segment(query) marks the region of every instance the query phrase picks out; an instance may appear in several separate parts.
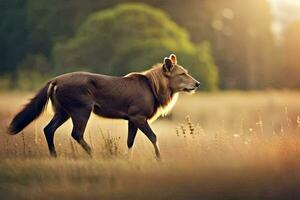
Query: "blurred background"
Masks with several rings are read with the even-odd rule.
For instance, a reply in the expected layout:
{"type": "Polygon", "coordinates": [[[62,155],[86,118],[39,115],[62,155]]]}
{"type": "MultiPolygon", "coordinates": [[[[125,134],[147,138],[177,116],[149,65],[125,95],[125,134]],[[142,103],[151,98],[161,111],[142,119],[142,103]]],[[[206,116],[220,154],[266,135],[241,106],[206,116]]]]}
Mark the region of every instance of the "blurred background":
{"type": "Polygon", "coordinates": [[[300,199],[300,58],[300,0],[102,0],[0,0],[0,196],[4,199],[181,199],[249,199],[300,199]],[[127,122],[122,120],[100,119],[92,114],[84,135],[95,155],[91,160],[71,136],[71,119],[56,131],[55,142],[59,158],[50,160],[43,129],[53,116],[50,104],[43,115],[16,136],[6,135],[9,122],[27,100],[49,79],[63,73],[80,70],[122,76],[133,71],[143,71],[160,62],[172,53],[176,53],[179,63],[188,69],[192,75],[202,83],[201,91],[193,96],[182,94],[174,107],[172,114],[162,120],[158,120],[151,125],[158,138],[164,161],[161,166],[154,158],[153,148],[146,136],[138,132],[135,142],[133,158],[128,160],[127,144],[127,122]]]}
{"type": "Polygon", "coordinates": [[[188,0],[184,1],[176,0],[141,0],[137,1],[111,0],[0,0],[0,89],[24,89],[29,90],[36,89],[49,78],[62,73],[79,70],[115,75],[123,75],[132,71],[142,71],[161,61],[171,53],[176,53],[180,64],[189,69],[193,75],[203,83],[202,90],[212,91],[217,89],[226,90],[236,89],[241,90],[256,90],[277,88],[300,89],[300,60],[298,59],[300,50],[300,0],[253,0],[249,1],[237,0],[188,0]]]}

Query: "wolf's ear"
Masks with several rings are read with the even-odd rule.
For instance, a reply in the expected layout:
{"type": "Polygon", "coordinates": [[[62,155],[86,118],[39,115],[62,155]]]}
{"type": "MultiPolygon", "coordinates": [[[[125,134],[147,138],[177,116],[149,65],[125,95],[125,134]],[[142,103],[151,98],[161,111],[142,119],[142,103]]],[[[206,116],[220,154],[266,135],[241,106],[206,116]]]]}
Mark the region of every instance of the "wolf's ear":
{"type": "Polygon", "coordinates": [[[164,60],[163,67],[165,71],[166,72],[170,72],[172,69],[173,68],[173,64],[170,58],[165,57],[164,60]]]}
{"type": "Polygon", "coordinates": [[[171,54],[169,57],[174,65],[178,64],[177,63],[177,58],[175,54],[171,54]]]}

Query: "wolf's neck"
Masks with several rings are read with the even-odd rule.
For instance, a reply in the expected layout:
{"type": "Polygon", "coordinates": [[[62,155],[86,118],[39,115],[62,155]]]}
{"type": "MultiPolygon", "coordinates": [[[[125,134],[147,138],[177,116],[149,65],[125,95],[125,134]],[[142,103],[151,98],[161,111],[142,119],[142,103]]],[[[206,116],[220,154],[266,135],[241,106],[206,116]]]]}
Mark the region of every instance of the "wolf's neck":
{"type": "Polygon", "coordinates": [[[145,72],[144,74],[148,79],[153,93],[157,101],[158,101],[159,107],[165,107],[170,103],[172,99],[174,94],[173,93],[169,87],[169,81],[163,74],[162,70],[158,67],[155,67],[145,72]]]}

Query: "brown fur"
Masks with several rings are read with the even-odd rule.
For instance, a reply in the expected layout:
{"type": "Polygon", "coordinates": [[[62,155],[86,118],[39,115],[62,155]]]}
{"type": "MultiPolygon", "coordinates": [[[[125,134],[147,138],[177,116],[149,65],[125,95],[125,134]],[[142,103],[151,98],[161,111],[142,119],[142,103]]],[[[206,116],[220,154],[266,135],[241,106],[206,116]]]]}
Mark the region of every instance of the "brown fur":
{"type": "Polygon", "coordinates": [[[15,134],[19,132],[24,128],[32,121],[37,118],[44,108],[49,97],[51,99],[55,114],[53,118],[44,130],[51,156],[56,156],[55,147],[53,141],[54,134],[57,128],[63,124],[70,117],[73,123],[72,137],[85,149],[87,153],[91,154],[91,150],[89,146],[85,141],[83,137],[84,131],[91,112],[104,117],[128,120],[128,136],[127,145],[131,149],[138,129],[144,133],[154,145],[156,156],[160,157],[156,136],[148,124],[148,120],[159,114],[158,110],[168,106],[172,100],[175,94],[181,91],[194,91],[200,84],[189,75],[185,69],[177,64],[176,56],[172,54],[169,58],[165,58],[164,63],[158,65],[143,73],[132,73],[122,77],[116,77],[90,73],[82,72],[77,72],[61,75],[48,82],[12,121],[9,128],[10,133],[15,134]]]}
{"type": "Polygon", "coordinates": [[[171,101],[174,94],[173,91],[170,90],[169,85],[169,79],[165,76],[161,67],[161,64],[158,64],[151,69],[143,73],[148,79],[153,93],[155,97],[159,104],[159,106],[163,107],[167,106],[170,101],[171,101]]]}

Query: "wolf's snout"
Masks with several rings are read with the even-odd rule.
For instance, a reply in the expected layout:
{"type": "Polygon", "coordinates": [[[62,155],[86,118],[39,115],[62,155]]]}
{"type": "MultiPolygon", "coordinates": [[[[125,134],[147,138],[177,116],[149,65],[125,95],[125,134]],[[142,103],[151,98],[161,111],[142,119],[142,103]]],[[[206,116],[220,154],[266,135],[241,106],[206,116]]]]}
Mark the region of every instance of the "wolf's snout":
{"type": "Polygon", "coordinates": [[[195,85],[196,88],[200,87],[201,83],[200,85],[200,82],[196,82],[195,85]]]}

